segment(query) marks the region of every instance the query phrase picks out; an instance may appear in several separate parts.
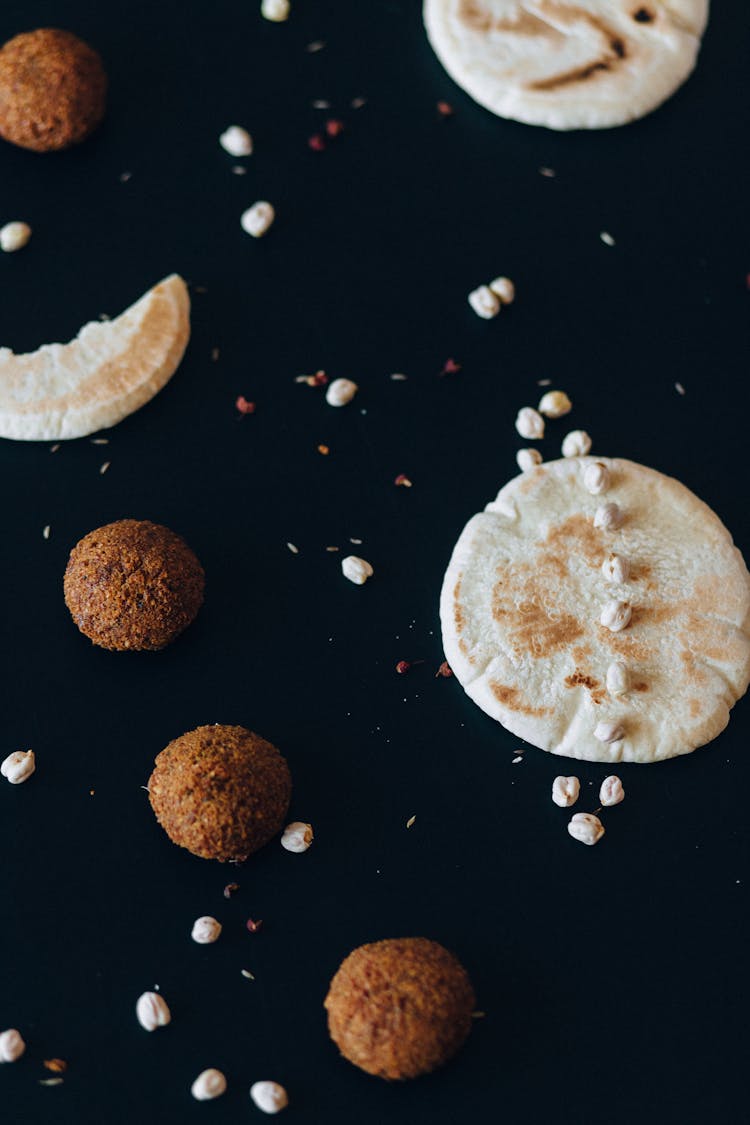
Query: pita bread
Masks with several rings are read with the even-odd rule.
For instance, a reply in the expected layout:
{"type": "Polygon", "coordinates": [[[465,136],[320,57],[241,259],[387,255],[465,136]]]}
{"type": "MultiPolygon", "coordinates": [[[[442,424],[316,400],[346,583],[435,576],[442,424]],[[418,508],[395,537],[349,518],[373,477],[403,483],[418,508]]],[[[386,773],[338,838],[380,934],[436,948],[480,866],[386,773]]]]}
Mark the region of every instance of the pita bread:
{"type": "Polygon", "coordinates": [[[750,675],[750,574],[719,517],[679,482],[631,461],[577,456],[546,463],[510,481],[485,510],[471,519],[458,540],[445,576],[440,606],[445,656],[468,695],[486,712],[519,737],[550,753],[593,761],[651,762],[690,752],[714,738],[727,725],[731,705],[746,692],[750,675]],[[601,608],[612,599],[630,603],[633,617],[622,631],[614,633],[600,623],[601,608]],[[601,495],[590,495],[581,482],[585,467],[596,460],[609,467],[609,488],[601,495]],[[605,579],[601,564],[615,553],[630,562],[630,576],[620,585],[605,579]],[[603,503],[617,503],[625,519],[615,531],[593,526],[595,514],[603,503]],[[614,661],[626,665],[630,689],[623,695],[609,694],[606,674],[614,661]],[[605,726],[621,725],[623,736],[612,742],[599,741],[605,726]]]}
{"type": "Polygon", "coordinates": [[[618,126],[645,115],[669,98],[686,80],[694,68],[708,14],[708,0],[521,0],[424,0],[424,21],[432,47],[448,73],[472,98],[499,116],[559,130],[618,126]]]}
{"type": "Polygon", "coordinates": [[[70,344],[45,344],[35,352],[17,356],[7,348],[0,348],[0,437],[18,440],[57,440],[77,438],[114,425],[146,403],[167,383],[182,359],[190,334],[190,300],[184,280],[174,273],[156,285],[114,321],[87,323],[70,344]]]}

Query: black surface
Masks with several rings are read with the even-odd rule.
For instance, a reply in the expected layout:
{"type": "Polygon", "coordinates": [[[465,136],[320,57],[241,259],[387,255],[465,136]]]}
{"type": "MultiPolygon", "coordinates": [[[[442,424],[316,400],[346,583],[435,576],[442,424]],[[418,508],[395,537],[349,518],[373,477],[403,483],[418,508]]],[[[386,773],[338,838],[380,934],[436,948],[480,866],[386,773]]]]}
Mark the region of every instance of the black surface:
{"type": "MultiPolygon", "coordinates": [[[[11,1125],[261,1120],[246,1094],[253,1080],[271,1077],[290,1090],[289,1122],[606,1122],[709,1122],[741,1119],[746,1077],[747,750],[750,710],[745,700],[715,744],[681,761],[621,769],[628,799],[607,816],[607,838],[592,850],[571,841],[548,790],[562,763],[532,749],[513,766],[519,743],[471,705],[456,682],[433,678],[442,657],[436,608],[441,575],[460,527],[515,471],[515,411],[538,397],[542,377],[569,391],[576,408],[541,447],[551,457],[569,424],[591,430],[597,451],[630,457],[677,476],[717,510],[747,552],[747,216],[745,4],[716,4],[697,73],[670,103],[642,123],[599,134],[560,135],[493,119],[452,86],[425,43],[417,4],[295,3],[288,25],[265,24],[254,3],[24,3],[2,5],[0,35],[49,24],[72,28],[100,48],[111,76],[111,104],[103,130],[81,149],[49,158],[0,147],[0,219],[27,219],[35,234],[26,250],[0,259],[0,341],[18,351],[70,336],[97,313],[116,314],[162,276],[178,270],[194,285],[193,338],[179,374],[152,403],[111,432],[109,446],[0,443],[3,516],[3,753],[33,746],[39,769],[26,786],[0,786],[0,1027],[19,1026],[29,1043],[23,1062],[0,1069],[0,1120],[11,1125]],[[341,1061],[326,1035],[321,1002],[339,959],[363,940],[422,933],[453,947],[472,974],[484,1018],[459,1057],[439,1074],[407,1085],[385,1085],[341,1061]],[[317,839],[309,854],[292,857],[274,843],[240,870],[199,861],[171,846],[154,821],[143,790],[155,753],[181,732],[211,721],[247,724],[283,748],[295,776],[292,816],[313,821],[317,839]],[[163,654],[115,655],[93,648],[71,625],[60,592],[67,551],[90,528],[126,516],[156,519],[182,532],[206,566],[207,602],[195,626],[163,654]],[[480,322],[466,304],[467,291],[501,272],[517,281],[518,302],[495,322],[480,322]],[[321,368],[361,384],[355,404],[337,412],[293,377],[321,368]],[[172,1026],[149,1037],[135,1022],[134,1000],[157,983],[172,1007],[172,1026]],[[247,125],[257,145],[239,177],[216,140],[231,121],[247,125]],[[258,197],[277,205],[277,225],[258,243],[240,231],[239,213],[258,197]],[[311,108],[313,98],[329,98],[347,133],[320,155],[305,144],[327,115],[311,108]],[[327,544],[364,554],[377,574],[362,590],[346,583],[327,544]],[[209,1106],[191,1101],[191,1079],[212,1064],[227,1072],[229,1093],[209,1106]],[[225,925],[218,945],[198,948],[188,937],[194,917],[214,913],[225,925]],[[51,1055],[71,1064],[62,1087],[38,1086],[51,1055]],[[237,419],[237,394],[258,402],[255,416],[237,419]],[[463,364],[459,374],[437,377],[447,356],[463,364]],[[453,119],[437,118],[438,98],[455,105],[453,119]],[[243,930],[248,915],[266,920],[257,936],[243,930]],[[400,678],[398,659],[426,661],[400,678]],[[221,895],[230,879],[242,887],[231,902],[221,895]],[[414,480],[412,490],[392,486],[401,471],[414,480]]],[[[587,808],[606,769],[576,764],[587,808]]]]}

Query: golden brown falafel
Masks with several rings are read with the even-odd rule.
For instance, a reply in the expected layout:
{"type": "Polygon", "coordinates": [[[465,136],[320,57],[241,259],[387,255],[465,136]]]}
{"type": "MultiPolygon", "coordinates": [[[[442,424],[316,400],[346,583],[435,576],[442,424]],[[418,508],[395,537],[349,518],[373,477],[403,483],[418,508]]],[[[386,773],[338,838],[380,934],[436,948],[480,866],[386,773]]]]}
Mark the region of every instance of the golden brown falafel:
{"type": "Polygon", "coordinates": [[[70,32],[57,29],[43,28],[15,36],[0,49],[0,135],[16,145],[39,152],[63,149],[82,141],[95,129],[105,114],[107,79],[100,56],[86,43],[70,32]]]}
{"type": "Polygon", "coordinates": [[[157,757],[148,785],[150,803],[159,822],[174,843],[203,858],[242,861],[263,846],[283,827],[291,796],[291,777],[286,761],[273,745],[258,735],[241,727],[216,724],[197,728],[172,741],[157,757]]]}
{"type": "Polygon", "coordinates": [[[113,650],[160,650],[175,639],[194,619],[203,602],[204,572],[197,558],[184,541],[170,529],[148,521],[120,520],[90,532],[72,549],[64,577],[64,597],[70,613],[81,631],[98,646],[113,650]]]}
{"type": "Polygon", "coordinates": [[[332,980],[324,1005],[327,1011],[329,1033],[344,1057],[368,1073],[388,1079],[406,1079],[430,1072],[450,1059],[464,1042],[471,1028],[475,997],[468,975],[458,960],[440,944],[423,937],[385,940],[361,946],[346,957],[332,980]]]}

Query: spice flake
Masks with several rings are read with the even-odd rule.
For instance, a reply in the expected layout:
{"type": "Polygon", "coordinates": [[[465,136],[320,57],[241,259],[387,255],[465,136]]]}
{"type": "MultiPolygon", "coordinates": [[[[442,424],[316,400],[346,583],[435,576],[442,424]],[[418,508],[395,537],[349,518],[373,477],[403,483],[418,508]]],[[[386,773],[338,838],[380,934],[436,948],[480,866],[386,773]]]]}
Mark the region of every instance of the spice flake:
{"type": "Polygon", "coordinates": [[[445,362],[439,374],[440,376],[444,376],[457,373],[461,370],[461,364],[457,363],[453,358],[448,358],[445,362]]]}
{"type": "Polygon", "coordinates": [[[58,1058],[54,1058],[43,1061],[43,1066],[48,1070],[56,1074],[63,1074],[68,1070],[68,1065],[65,1060],[58,1058]]]}
{"type": "Polygon", "coordinates": [[[406,822],[406,828],[409,829],[415,824],[416,820],[416,815],[412,815],[406,822]]]}
{"type": "Polygon", "coordinates": [[[295,383],[302,383],[312,387],[316,387],[326,385],[329,381],[325,371],[319,370],[312,375],[302,375],[295,378],[295,383]]]}

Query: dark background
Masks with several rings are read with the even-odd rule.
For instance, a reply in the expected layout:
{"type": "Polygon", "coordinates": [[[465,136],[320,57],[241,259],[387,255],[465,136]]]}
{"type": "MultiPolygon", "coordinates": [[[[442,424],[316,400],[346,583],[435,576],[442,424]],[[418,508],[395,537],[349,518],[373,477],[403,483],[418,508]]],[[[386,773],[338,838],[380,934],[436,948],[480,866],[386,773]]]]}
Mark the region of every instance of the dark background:
{"type": "Polygon", "coordinates": [[[34,747],[39,769],[28,785],[0,785],[0,1028],[18,1026],[29,1044],[23,1061],[0,1069],[0,1119],[9,1125],[261,1120],[246,1094],[253,1080],[272,1077],[289,1088],[289,1121],[373,1125],[486,1121],[703,1123],[741,1117],[746,1080],[747,802],[750,707],[740,703],[727,731],[706,750],[660,765],[622,767],[627,802],[606,814],[607,838],[593,850],[572,842],[548,793],[556,772],[577,772],[590,809],[606,768],[555,760],[532,748],[513,766],[520,744],[435,672],[442,658],[437,609],[441,576],[460,528],[515,471],[515,411],[537,400],[544,377],[571,394],[575,413],[549,427],[543,455],[555,457],[567,428],[589,429],[596,452],[633,458],[680,478],[719,512],[746,553],[750,548],[747,496],[747,318],[746,5],[716,3],[696,74],[663,109],[627,128],[567,136],[499,120],[477,107],[443,74],[422,33],[419,3],[295,2],[287,25],[266,24],[253,3],[22,2],[2,5],[0,36],[50,24],[74,29],[101,50],[112,81],[108,119],[89,144],[57,156],[0,146],[0,222],[24,218],[34,229],[28,248],[0,259],[0,341],[19,352],[74,335],[85,320],[119,312],[164,275],[179,271],[193,286],[192,342],[176,377],[152,403],[111,431],[109,446],[2,443],[3,753],[34,747]],[[321,1001],[341,957],[363,941],[414,934],[433,936],[456,951],[471,973],[483,1012],[465,1049],[443,1072],[405,1085],[386,1085],[343,1062],[327,1037],[321,1001]],[[296,784],[290,816],[313,822],[317,840],[307,855],[289,855],[275,842],[240,869],[203,862],[171,846],[153,819],[143,789],[156,753],[181,732],[211,722],[243,723],[274,741],[288,758],[296,784]],[[183,533],[207,569],[207,602],[195,625],[163,654],[119,655],[95,649],[74,629],[60,588],[68,551],[85,532],[120,517],[154,518],[183,533]],[[501,273],[516,280],[517,303],[492,323],[479,320],[465,302],[469,290],[501,273]],[[338,412],[293,377],[319,369],[360,383],[356,402],[338,412]],[[148,1036],[135,1021],[135,998],[158,983],[174,1014],[171,1027],[148,1036]],[[251,240],[239,227],[240,212],[259,197],[275,203],[278,220],[264,240],[251,240]],[[228,1094],[204,1106],[190,1099],[190,1082],[207,1065],[226,1071],[228,1094]],[[252,131],[256,154],[239,163],[220,150],[217,135],[233,121],[252,131]],[[339,560],[352,550],[373,562],[376,577],[361,589],[342,579],[339,560]],[[193,918],[207,912],[225,924],[219,944],[200,948],[189,939],[193,918]],[[305,143],[330,115],[345,121],[346,135],[317,155],[305,143]],[[63,1086],[38,1086],[52,1055],[70,1063],[63,1086]],[[239,420],[233,404],[239,393],[257,402],[257,414],[239,420]],[[425,660],[403,677],[393,671],[398,660],[425,660]],[[459,374],[438,377],[449,355],[463,365],[459,374]],[[259,935],[244,931],[247,916],[265,919],[259,935]],[[451,120],[438,119],[439,98],[455,106],[451,120]],[[231,879],[242,889],[230,902],[221,893],[231,879]],[[414,488],[393,487],[402,471],[414,488]]]}

